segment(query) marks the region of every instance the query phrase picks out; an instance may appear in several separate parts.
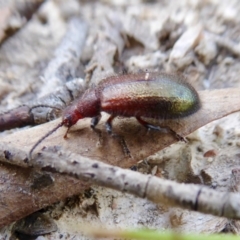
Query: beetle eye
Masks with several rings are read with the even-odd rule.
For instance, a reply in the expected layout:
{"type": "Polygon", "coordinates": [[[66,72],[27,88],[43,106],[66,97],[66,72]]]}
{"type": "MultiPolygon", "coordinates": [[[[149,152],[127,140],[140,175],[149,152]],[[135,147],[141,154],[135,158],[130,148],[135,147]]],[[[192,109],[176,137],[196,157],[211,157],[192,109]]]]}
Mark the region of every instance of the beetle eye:
{"type": "Polygon", "coordinates": [[[63,121],[62,121],[64,126],[68,127],[72,125],[71,122],[71,116],[67,116],[65,117],[64,117],[63,121]]]}

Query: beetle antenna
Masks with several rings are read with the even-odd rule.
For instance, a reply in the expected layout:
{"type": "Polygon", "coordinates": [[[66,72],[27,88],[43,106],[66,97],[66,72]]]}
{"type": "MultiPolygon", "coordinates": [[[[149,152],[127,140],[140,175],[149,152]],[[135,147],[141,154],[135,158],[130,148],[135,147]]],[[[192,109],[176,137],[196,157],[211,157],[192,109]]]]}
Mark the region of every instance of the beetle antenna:
{"type": "Polygon", "coordinates": [[[53,133],[59,128],[63,126],[65,124],[62,122],[59,124],[51,130],[45,135],[38,140],[31,149],[29,153],[29,159],[32,160],[32,154],[36,147],[45,139],[53,133]]]}
{"type": "Polygon", "coordinates": [[[42,107],[42,108],[46,107],[44,108],[50,108],[58,110],[63,110],[61,108],[53,106],[41,104],[33,106],[32,106],[29,111],[31,111],[36,108],[42,107]]]}

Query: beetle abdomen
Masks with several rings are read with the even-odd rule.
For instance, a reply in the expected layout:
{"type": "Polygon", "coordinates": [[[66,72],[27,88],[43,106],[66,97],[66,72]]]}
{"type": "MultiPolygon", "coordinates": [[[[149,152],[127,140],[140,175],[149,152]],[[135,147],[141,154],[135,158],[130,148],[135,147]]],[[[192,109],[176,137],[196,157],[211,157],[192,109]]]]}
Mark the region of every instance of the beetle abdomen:
{"type": "Polygon", "coordinates": [[[138,74],[131,74],[131,79],[120,82],[120,79],[116,82],[104,85],[100,92],[101,111],[104,111],[110,114],[118,116],[135,117],[144,117],[168,119],[179,118],[190,115],[200,108],[200,101],[196,90],[180,76],[163,73],[142,73],[138,74]]]}

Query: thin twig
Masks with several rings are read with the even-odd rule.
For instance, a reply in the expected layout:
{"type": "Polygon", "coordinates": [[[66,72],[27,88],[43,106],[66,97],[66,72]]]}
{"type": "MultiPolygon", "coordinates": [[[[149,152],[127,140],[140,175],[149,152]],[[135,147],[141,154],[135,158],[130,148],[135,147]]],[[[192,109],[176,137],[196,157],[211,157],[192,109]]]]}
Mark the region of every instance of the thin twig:
{"type": "Polygon", "coordinates": [[[82,18],[74,17],[68,21],[68,29],[61,43],[58,47],[55,52],[54,57],[50,62],[44,73],[43,79],[45,83],[38,96],[41,97],[54,91],[58,87],[65,84],[70,78],[72,79],[77,77],[76,74],[76,70],[79,65],[80,57],[82,53],[86,38],[88,29],[86,22],[84,22],[82,18]]]}
{"type": "Polygon", "coordinates": [[[113,166],[65,151],[59,151],[55,148],[51,149],[45,149],[42,154],[37,157],[37,161],[32,163],[36,167],[49,167],[59,172],[74,176],[85,181],[87,180],[95,184],[111,188],[123,192],[127,192],[142,198],[146,198],[156,203],[161,203],[186,209],[228,218],[240,219],[240,195],[235,193],[223,192],[216,191],[200,185],[177,183],[173,181],[158,178],[151,175],[147,175],[113,166]]]}
{"type": "Polygon", "coordinates": [[[81,79],[73,79],[72,81],[68,82],[63,86],[59,87],[55,92],[45,96],[35,101],[28,102],[23,105],[9,111],[0,114],[0,131],[2,131],[19,127],[23,127],[29,125],[35,125],[49,121],[59,116],[59,111],[65,108],[72,100],[72,98],[76,98],[80,96],[85,90],[85,82],[81,79]]]}

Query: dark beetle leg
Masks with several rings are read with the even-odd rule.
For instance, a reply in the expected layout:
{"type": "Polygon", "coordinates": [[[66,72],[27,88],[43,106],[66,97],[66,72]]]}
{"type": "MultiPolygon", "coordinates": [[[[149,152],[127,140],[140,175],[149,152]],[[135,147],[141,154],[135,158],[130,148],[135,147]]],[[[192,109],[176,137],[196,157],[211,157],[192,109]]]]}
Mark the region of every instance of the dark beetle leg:
{"type": "Polygon", "coordinates": [[[97,116],[92,118],[91,121],[91,125],[90,125],[93,130],[98,136],[99,140],[99,144],[102,145],[102,133],[100,129],[97,129],[95,128],[96,126],[99,122],[101,118],[101,115],[99,115],[97,116]]]}
{"type": "Polygon", "coordinates": [[[161,127],[153,125],[145,121],[139,117],[136,117],[137,121],[142,125],[149,130],[151,129],[152,130],[156,130],[160,131],[163,130],[161,127]]]}
{"type": "Polygon", "coordinates": [[[113,116],[110,116],[106,123],[106,130],[108,133],[109,134],[113,137],[118,139],[123,149],[123,151],[127,156],[132,158],[132,157],[125,141],[123,137],[119,135],[112,132],[112,122],[115,117],[116,116],[111,115],[113,116]]]}
{"type": "Polygon", "coordinates": [[[114,134],[112,132],[112,122],[115,117],[116,116],[110,116],[105,125],[106,126],[106,130],[110,135],[114,134]]]}
{"type": "Polygon", "coordinates": [[[186,142],[187,142],[185,138],[178,134],[173,130],[170,127],[166,126],[162,127],[153,125],[145,121],[139,117],[136,117],[137,121],[142,125],[149,130],[154,130],[161,131],[165,130],[170,133],[179,140],[186,142]]]}
{"type": "Polygon", "coordinates": [[[94,131],[97,124],[98,124],[101,118],[101,115],[99,115],[97,116],[92,118],[91,121],[91,127],[94,131]]]}

